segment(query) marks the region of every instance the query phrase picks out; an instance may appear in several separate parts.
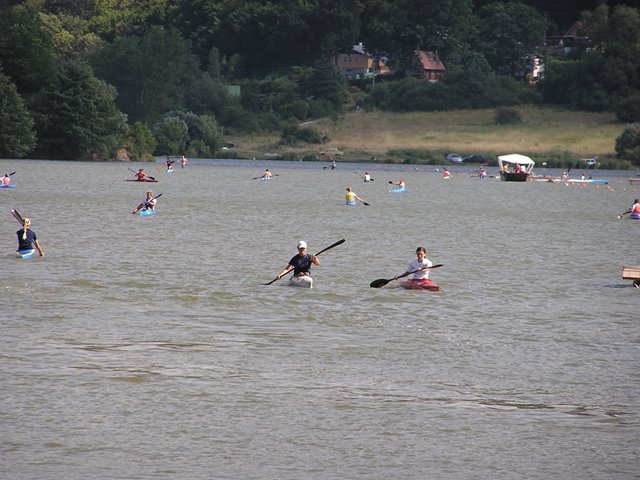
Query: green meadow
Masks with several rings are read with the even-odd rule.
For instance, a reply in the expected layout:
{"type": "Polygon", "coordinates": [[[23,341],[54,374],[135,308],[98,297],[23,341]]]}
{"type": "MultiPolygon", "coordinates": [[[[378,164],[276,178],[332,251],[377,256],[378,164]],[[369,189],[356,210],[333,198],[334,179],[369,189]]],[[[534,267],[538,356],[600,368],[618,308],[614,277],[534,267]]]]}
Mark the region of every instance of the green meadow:
{"type": "Polygon", "coordinates": [[[601,168],[632,168],[629,164],[615,158],[615,141],[625,127],[613,113],[598,113],[526,106],[514,108],[521,115],[522,123],[507,125],[495,124],[495,109],[435,112],[394,113],[386,112],[351,112],[336,119],[324,119],[303,123],[301,128],[314,128],[330,139],[326,145],[311,145],[281,146],[277,135],[269,136],[238,138],[239,153],[258,158],[310,159],[326,146],[337,147],[345,153],[344,160],[408,163],[442,163],[447,153],[454,152],[464,156],[480,154],[493,159],[499,154],[516,153],[528,155],[538,162],[546,162],[551,166],[566,166],[577,165],[580,159],[598,156],[601,168]]]}

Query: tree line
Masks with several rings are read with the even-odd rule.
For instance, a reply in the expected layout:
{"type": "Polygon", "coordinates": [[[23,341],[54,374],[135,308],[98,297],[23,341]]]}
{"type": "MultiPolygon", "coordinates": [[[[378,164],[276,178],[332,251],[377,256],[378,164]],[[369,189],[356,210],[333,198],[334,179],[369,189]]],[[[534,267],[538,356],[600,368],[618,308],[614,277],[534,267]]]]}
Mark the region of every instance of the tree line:
{"type": "MultiPolygon", "coordinates": [[[[0,0],[0,157],[109,160],[124,149],[135,160],[182,153],[192,156],[212,156],[222,147],[224,135],[280,131],[284,142],[322,142],[321,136],[294,126],[309,118],[340,115],[349,100],[364,108],[400,111],[500,107],[529,103],[560,105],[574,109],[616,112],[622,123],[640,122],[640,8],[632,3],[567,1],[561,10],[551,1],[419,0],[82,0],[0,0]],[[356,96],[334,63],[335,54],[348,51],[360,41],[372,55],[386,58],[392,69],[400,73],[383,81],[360,83],[356,96]],[[416,49],[436,51],[447,67],[447,76],[434,84],[402,76],[404,66],[416,49]],[[533,86],[515,75],[533,55],[544,60],[545,78],[533,86]],[[563,32],[578,19],[580,43],[558,56],[558,44],[563,32]]],[[[629,134],[617,153],[640,164],[640,148],[629,134]]]]}

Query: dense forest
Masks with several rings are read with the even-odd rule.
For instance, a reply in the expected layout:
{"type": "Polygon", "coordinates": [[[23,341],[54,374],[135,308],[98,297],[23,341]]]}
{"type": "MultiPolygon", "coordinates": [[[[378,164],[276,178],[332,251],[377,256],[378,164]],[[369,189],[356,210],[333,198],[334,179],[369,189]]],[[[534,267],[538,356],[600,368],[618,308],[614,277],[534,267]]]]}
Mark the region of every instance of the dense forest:
{"type": "Polygon", "coordinates": [[[296,126],[307,119],[340,115],[346,106],[356,104],[362,108],[398,111],[507,107],[522,104],[551,104],[579,110],[615,112],[621,122],[630,124],[615,146],[619,155],[640,165],[640,113],[640,7],[638,0],[615,1],[403,0],[0,0],[0,157],[107,160],[118,157],[142,160],[157,155],[213,156],[223,146],[226,135],[281,131],[283,142],[322,142],[321,136],[310,128],[301,129],[296,126]],[[373,57],[385,60],[394,75],[348,83],[333,59],[361,42],[373,57]],[[415,50],[435,51],[447,67],[446,77],[435,83],[404,76],[405,66],[415,50]],[[545,76],[535,84],[515,74],[533,57],[543,60],[545,76]],[[562,44],[564,33],[577,24],[571,45],[562,44]]]}

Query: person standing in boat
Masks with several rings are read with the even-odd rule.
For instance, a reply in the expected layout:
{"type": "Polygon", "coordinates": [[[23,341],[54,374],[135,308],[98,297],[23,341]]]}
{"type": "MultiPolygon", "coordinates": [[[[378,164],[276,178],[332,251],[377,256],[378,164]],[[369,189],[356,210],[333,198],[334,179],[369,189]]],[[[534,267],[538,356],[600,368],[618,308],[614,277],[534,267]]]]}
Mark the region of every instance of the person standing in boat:
{"type": "Polygon", "coordinates": [[[131,214],[137,214],[141,209],[154,211],[157,204],[157,200],[154,197],[152,191],[147,191],[145,200],[141,203],[138,206],[131,214]]]}
{"type": "Polygon", "coordinates": [[[320,263],[316,256],[307,253],[307,245],[305,241],[300,240],[297,245],[298,252],[278,274],[275,279],[280,279],[290,271],[293,270],[293,276],[290,280],[290,285],[303,286],[307,286],[311,287],[312,283],[312,279],[310,273],[311,265],[320,265],[320,263]]]}
{"type": "Polygon", "coordinates": [[[345,196],[346,201],[346,205],[356,205],[356,200],[359,201],[364,204],[367,205],[367,203],[362,199],[354,192],[352,191],[352,187],[350,186],[346,188],[347,192],[345,196]]]}
{"type": "Polygon", "coordinates": [[[429,268],[433,265],[432,261],[426,258],[426,248],[421,246],[416,248],[416,254],[417,258],[410,263],[406,272],[394,278],[395,281],[400,277],[408,275],[413,272],[413,276],[410,281],[412,283],[419,287],[432,285],[432,283],[429,279],[429,268]]]}
{"type": "Polygon", "coordinates": [[[35,248],[39,253],[40,256],[45,256],[36,235],[34,231],[30,229],[31,224],[31,220],[28,218],[24,218],[23,228],[17,231],[18,241],[18,251],[31,250],[35,248]]]}

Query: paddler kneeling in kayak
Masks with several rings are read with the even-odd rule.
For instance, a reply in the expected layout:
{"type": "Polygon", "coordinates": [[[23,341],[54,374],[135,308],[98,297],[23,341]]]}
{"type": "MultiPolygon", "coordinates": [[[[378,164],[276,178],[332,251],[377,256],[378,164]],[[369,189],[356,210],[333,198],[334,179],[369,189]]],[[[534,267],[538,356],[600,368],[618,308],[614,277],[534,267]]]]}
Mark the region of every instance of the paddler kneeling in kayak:
{"type": "Polygon", "coordinates": [[[426,258],[426,249],[420,246],[416,250],[417,259],[413,260],[409,265],[408,270],[394,279],[413,273],[413,277],[409,280],[403,283],[402,286],[409,289],[425,289],[435,291],[439,290],[439,286],[429,279],[429,267],[433,267],[433,263],[430,260],[426,258]]]}
{"type": "Polygon", "coordinates": [[[152,191],[147,191],[145,200],[141,203],[138,206],[131,214],[137,214],[141,210],[149,210],[154,211],[158,201],[154,197],[152,191]]]}
{"type": "Polygon", "coordinates": [[[18,243],[18,253],[26,253],[30,250],[37,250],[40,256],[44,256],[43,251],[35,233],[31,228],[31,220],[28,218],[23,218],[23,228],[17,231],[18,243]]]}
{"type": "Polygon", "coordinates": [[[307,253],[307,245],[305,241],[299,241],[297,245],[298,250],[298,254],[291,258],[288,264],[276,277],[276,279],[280,279],[290,271],[293,269],[293,277],[290,279],[289,284],[295,286],[299,286],[308,288],[312,288],[313,284],[313,280],[310,274],[311,265],[319,265],[320,263],[316,256],[307,253]]]}

